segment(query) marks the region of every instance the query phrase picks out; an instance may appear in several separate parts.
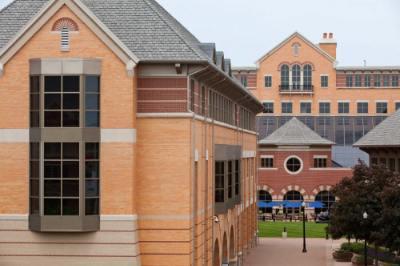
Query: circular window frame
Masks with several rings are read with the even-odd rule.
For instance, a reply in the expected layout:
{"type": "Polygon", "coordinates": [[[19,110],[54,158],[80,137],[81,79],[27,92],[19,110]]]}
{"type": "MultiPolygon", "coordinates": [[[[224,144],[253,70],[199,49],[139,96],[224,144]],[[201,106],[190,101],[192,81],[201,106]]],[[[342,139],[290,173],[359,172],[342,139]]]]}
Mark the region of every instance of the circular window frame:
{"type": "Polygon", "coordinates": [[[295,155],[290,155],[292,156],[287,157],[284,162],[284,167],[287,173],[291,175],[297,175],[302,172],[304,165],[303,160],[299,157],[295,155]],[[300,167],[298,171],[294,172],[290,171],[287,167],[287,163],[290,159],[294,159],[292,158],[299,160],[300,164],[300,167]]]}

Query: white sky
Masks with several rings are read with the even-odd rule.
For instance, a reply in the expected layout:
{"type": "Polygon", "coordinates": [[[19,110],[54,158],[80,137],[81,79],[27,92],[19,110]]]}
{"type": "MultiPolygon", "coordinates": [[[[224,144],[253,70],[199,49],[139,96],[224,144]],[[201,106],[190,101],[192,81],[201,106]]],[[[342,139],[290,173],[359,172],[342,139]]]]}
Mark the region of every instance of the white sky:
{"type": "MultiPolygon", "coordinates": [[[[368,65],[400,65],[400,0],[259,0],[158,0],[162,5],[195,35],[201,42],[215,42],[218,50],[223,50],[226,57],[231,58],[234,66],[251,65],[260,57],[292,33],[298,31],[315,43],[320,40],[323,32],[333,32],[338,43],[338,60],[340,65],[362,65],[365,58],[368,65]]],[[[10,1],[11,0],[0,0],[0,8],[10,1]]]]}

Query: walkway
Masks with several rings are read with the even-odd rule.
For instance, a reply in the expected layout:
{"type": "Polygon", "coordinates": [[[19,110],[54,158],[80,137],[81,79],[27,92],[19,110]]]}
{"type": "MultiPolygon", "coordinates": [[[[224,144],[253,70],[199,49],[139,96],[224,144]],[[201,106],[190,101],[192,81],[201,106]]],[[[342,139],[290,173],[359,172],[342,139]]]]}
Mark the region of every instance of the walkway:
{"type": "Polygon", "coordinates": [[[260,238],[258,246],[252,249],[245,259],[244,266],[350,266],[352,263],[336,263],[332,258],[332,250],[338,248],[340,245],[341,241],[336,241],[321,239],[307,239],[307,245],[308,253],[302,253],[302,238],[290,238],[286,239],[276,238],[260,238]]]}

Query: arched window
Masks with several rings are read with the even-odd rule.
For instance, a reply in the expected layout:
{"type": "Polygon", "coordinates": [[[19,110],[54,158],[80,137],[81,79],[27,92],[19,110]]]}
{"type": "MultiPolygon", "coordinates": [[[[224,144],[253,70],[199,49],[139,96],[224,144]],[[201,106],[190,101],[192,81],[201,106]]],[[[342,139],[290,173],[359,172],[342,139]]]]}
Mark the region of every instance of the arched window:
{"type": "MultiPolygon", "coordinates": [[[[271,194],[267,191],[263,190],[260,190],[258,193],[258,200],[259,202],[263,202],[267,203],[272,202],[272,198],[271,194]]],[[[272,213],[272,208],[258,208],[264,213],[272,213]]]]}
{"type": "Polygon", "coordinates": [[[296,64],[292,66],[292,79],[293,89],[295,90],[299,90],[301,85],[301,66],[296,64]]]}
{"type": "Polygon", "coordinates": [[[284,90],[289,88],[289,66],[287,65],[282,65],[281,68],[281,89],[284,90]]]}
{"type": "Polygon", "coordinates": [[[306,90],[310,90],[312,85],[312,69],[311,65],[308,64],[304,66],[303,72],[304,78],[303,77],[304,83],[304,89],[306,90]]]}
{"type": "Polygon", "coordinates": [[[330,212],[330,210],[334,204],[336,199],[332,192],[328,191],[320,191],[315,198],[315,201],[319,201],[323,203],[324,207],[322,208],[317,208],[316,207],[315,212],[318,213],[322,211],[326,211],[330,212]]]}
{"type": "MultiPolygon", "coordinates": [[[[294,202],[298,202],[299,203],[304,201],[304,199],[300,192],[292,190],[293,191],[288,191],[284,196],[284,201],[294,202]]],[[[300,213],[300,204],[299,207],[284,207],[284,213],[288,215],[295,215],[300,213]]]]}

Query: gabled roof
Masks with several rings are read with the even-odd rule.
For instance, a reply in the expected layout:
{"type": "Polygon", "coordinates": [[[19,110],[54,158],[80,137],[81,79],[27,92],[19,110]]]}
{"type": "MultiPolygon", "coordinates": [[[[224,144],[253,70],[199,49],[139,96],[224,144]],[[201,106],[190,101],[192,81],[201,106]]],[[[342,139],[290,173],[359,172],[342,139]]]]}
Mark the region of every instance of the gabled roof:
{"type": "Polygon", "coordinates": [[[295,117],[289,121],[275,131],[270,135],[265,138],[258,143],[264,145],[289,146],[297,146],[320,145],[334,145],[334,143],[324,138],[323,138],[303,123],[295,117]]]}
{"type": "Polygon", "coordinates": [[[383,121],[369,132],[363,137],[354,144],[354,146],[363,148],[374,147],[400,147],[400,110],[394,113],[394,114],[383,121]]]}
{"type": "Polygon", "coordinates": [[[298,32],[294,32],[294,33],[280,43],[263,56],[258,60],[256,62],[257,65],[262,61],[264,60],[274,53],[279,49],[289,42],[294,38],[297,37],[299,38],[322,55],[332,62],[336,62],[336,59],[323,50],[318,46],[313,43],[301,34],[298,32]]]}

